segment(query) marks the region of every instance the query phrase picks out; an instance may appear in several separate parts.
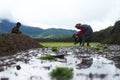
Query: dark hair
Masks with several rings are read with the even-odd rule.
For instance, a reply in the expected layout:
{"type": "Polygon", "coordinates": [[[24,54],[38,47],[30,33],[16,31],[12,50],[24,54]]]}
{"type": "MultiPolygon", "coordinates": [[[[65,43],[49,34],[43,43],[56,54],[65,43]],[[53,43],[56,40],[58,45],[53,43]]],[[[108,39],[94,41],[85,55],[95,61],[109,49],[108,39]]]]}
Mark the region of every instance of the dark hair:
{"type": "Polygon", "coordinates": [[[18,22],[15,24],[21,26],[21,24],[22,23],[18,22]]]}

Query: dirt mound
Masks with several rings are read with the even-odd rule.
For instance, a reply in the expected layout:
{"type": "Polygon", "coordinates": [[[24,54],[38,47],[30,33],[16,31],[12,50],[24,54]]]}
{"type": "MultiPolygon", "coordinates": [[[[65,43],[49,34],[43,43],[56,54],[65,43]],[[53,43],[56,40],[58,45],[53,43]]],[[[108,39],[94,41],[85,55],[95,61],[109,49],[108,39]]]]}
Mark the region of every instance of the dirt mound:
{"type": "Polygon", "coordinates": [[[18,52],[30,49],[35,48],[43,47],[40,45],[40,44],[28,36],[21,34],[0,34],[0,56],[5,56],[12,55],[18,52]]]}

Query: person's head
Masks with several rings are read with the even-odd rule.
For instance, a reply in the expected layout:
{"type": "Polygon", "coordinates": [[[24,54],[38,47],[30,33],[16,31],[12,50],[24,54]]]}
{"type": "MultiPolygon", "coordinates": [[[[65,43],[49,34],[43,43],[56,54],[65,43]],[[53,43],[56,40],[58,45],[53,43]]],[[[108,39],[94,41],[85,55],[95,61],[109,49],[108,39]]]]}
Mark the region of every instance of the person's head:
{"type": "Polygon", "coordinates": [[[83,26],[79,23],[74,26],[78,29],[79,29],[83,26]]]}
{"type": "Polygon", "coordinates": [[[16,24],[17,27],[20,27],[21,25],[20,21],[19,23],[18,21],[16,24]]]}

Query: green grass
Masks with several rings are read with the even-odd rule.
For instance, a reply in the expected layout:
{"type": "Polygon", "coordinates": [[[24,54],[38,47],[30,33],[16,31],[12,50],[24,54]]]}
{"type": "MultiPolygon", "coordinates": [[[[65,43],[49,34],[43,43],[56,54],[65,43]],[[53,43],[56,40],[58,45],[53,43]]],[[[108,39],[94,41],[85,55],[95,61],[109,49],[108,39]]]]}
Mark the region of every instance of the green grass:
{"type": "Polygon", "coordinates": [[[51,76],[53,80],[55,79],[56,80],[71,80],[73,77],[73,73],[71,69],[64,67],[57,67],[50,72],[50,76],[51,76]]]}
{"type": "Polygon", "coordinates": [[[55,59],[52,55],[48,54],[42,56],[38,59],[45,60],[54,60],[55,59]]]}
{"type": "Polygon", "coordinates": [[[74,43],[72,42],[40,42],[40,44],[46,47],[58,47],[71,46],[78,46],[80,44],[74,45],[74,43]]]}
{"type": "MultiPolygon", "coordinates": [[[[72,42],[40,42],[40,44],[46,47],[59,47],[70,46],[79,46],[79,43],[76,45],[72,42]]],[[[101,43],[93,42],[89,44],[91,45],[89,46],[96,46],[100,44],[101,43]]],[[[86,44],[85,45],[86,47],[86,44]]]]}

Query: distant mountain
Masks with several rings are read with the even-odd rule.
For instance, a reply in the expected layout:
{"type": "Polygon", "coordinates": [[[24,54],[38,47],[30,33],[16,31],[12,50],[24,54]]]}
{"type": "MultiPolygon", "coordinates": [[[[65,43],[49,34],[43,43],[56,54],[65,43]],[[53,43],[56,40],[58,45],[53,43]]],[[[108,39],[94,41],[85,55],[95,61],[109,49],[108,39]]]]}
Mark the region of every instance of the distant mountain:
{"type": "MultiPolygon", "coordinates": [[[[25,34],[28,35],[32,37],[35,37],[43,31],[43,29],[39,28],[35,27],[37,28],[34,27],[22,25],[20,28],[20,29],[24,35],[25,34]]],[[[7,20],[1,20],[0,27],[0,33],[10,33],[12,28],[14,27],[16,23],[11,22],[7,20]]]]}
{"type": "Polygon", "coordinates": [[[49,29],[44,30],[44,32],[43,32],[39,35],[38,36],[38,37],[43,38],[58,38],[56,39],[61,38],[67,38],[72,36],[72,34],[76,31],[72,30],[60,29],[51,28],[49,29]]]}
{"type": "MultiPolygon", "coordinates": [[[[64,38],[71,37],[72,35],[75,31],[76,30],[73,30],[59,29],[52,28],[48,29],[44,29],[36,27],[29,26],[23,25],[20,27],[20,29],[22,32],[22,33],[34,38],[53,38],[51,39],[55,38],[53,39],[64,38]]],[[[3,33],[10,33],[12,28],[14,27],[16,23],[11,22],[7,20],[1,20],[0,23],[0,31],[1,35],[3,33]]]]}

